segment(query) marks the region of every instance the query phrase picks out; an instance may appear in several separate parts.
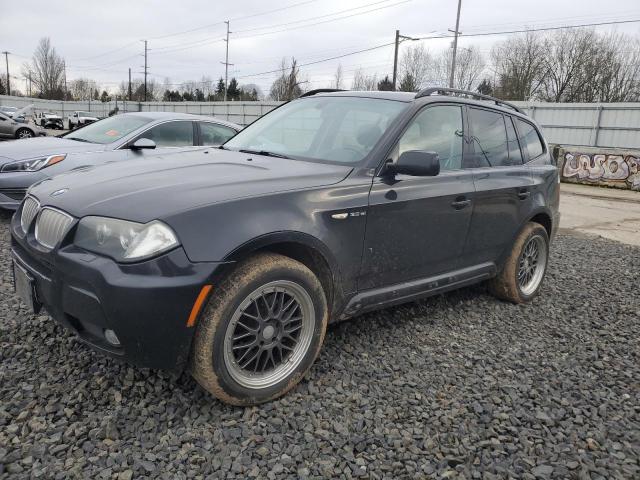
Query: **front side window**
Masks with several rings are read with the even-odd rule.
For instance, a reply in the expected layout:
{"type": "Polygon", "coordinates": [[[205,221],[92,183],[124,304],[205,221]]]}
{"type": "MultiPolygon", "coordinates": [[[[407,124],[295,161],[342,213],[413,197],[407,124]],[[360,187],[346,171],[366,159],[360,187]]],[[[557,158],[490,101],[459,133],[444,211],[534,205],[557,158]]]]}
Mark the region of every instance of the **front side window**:
{"type": "Polygon", "coordinates": [[[456,170],[462,168],[463,136],[462,110],[460,106],[446,105],[424,108],[411,122],[408,128],[401,137],[393,157],[397,158],[404,152],[414,150],[436,152],[439,157],[441,171],[448,170],[456,170]]]}
{"type": "Polygon", "coordinates": [[[200,122],[201,143],[206,146],[213,145],[220,145],[226,142],[236,134],[235,130],[225,126],[213,123],[205,122],[200,122]]]}
{"type": "Polygon", "coordinates": [[[267,152],[292,158],[332,163],[355,164],[363,160],[369,153],[395,118],[408,107],[407,103],[384,99],[338,96],[320,96],[305,98],[293,101],[269,113],[247,127],[226,143],[224,147],[233,150],[246,150],[267,152]]]}
{"type": "Polygon", "coordinates": [[[64,137],[68,139],[92,143],[105,144],[114,142],[120,139],[152,121],[152,119],[143,116],[135,115],[116,115],[90,124],[79,129],[68,133],[64,137]]]}
{"type": "Polygon", "coordinates": [[[509,158],[506,130],[504,119],[501,113],[485,110],[473,108],[469,108],[469,119],[472,136],[474,167],[487,167],[506,166],[510,165],[509,158]]]}
{"type": "Polygon", "coordinates": [[[544,152],[544,148],[536,129],[530,124],[518,118],[516,120],[519,133],[520,142],[525,150],[528,154],[528,160],[536,158],[544,152]]]}
{"type": "Polygon", "coordinates": [[[193,128],[192,122],[188,121],[176,121],[163,123],[151,128],[137,138],[146,138],[154,141],[157,147],[181,147],[194,145],[193,128]]]}

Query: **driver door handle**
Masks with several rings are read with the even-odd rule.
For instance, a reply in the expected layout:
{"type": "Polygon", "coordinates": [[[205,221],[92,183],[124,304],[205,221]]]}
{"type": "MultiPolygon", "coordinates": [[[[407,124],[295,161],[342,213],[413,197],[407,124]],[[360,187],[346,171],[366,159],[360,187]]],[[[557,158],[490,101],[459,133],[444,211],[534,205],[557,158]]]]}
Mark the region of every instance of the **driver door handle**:
{"type": "Polygon", "coordinates": [[[525,200],[530,196],[531,192],[525,188],[523,188],[518,191],[518,196],[520,200],[525,200]]]}

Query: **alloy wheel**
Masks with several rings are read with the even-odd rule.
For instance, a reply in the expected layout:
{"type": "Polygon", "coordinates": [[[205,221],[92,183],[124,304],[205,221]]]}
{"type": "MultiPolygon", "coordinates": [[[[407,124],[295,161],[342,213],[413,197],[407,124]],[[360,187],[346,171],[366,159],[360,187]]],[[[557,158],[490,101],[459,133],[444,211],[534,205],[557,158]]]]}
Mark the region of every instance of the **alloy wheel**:
{"type": "Polygon", "coordinates": [[[524,247],[519,260],[517,276],[518,284],[521,291],[524,295],[531,295],[537,290],[543,278],[545,272],[547,260],[547,245],[543,237],[539,235],[535,235],[528,240],[524,247]]]}

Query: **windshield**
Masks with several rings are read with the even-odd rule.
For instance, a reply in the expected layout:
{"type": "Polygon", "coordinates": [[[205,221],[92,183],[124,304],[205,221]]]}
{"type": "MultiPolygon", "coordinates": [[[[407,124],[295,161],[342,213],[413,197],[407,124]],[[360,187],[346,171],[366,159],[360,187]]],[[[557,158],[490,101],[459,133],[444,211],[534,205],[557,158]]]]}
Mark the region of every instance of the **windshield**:
{"type": "Polygon", "coordinates": [[[14,107],[0,107],[0,111],[10,113],[16,112],[18,109],[14,107]]]}
{"type": "Polygon", "coordinates": [[[112,143],[122,138],[137,129],[151,122],[151,118],[135,115],[120,115],[107,118],[88,125],[65,135],[65,138],[74,140],[102,144],[112,143]]]}
{"type": "Polygon", "coordinates": [[[248,150],[287,157],[325,161],[333,163],[352,164],[360,162],[372,149],[390,124],[408,105],[403,102],[381,99],[350,97],[327,96],[325,97],[311,97],[293,101],[277,109],[258,120],[240,132],[225,144],[224,148],[235,150],[248,150]]]}

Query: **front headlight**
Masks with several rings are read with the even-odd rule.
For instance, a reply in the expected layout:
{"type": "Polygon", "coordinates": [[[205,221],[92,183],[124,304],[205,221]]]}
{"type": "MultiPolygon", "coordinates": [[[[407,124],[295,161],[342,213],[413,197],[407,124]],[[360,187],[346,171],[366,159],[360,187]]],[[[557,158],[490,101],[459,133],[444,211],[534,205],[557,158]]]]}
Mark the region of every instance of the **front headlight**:
{"type": "Polygon", "coordinates": [[[58,154],[45,157],[42,157],[14,162],[3,165],[0,171],[5,172],[14,172],[23,171],[30,172],[37,171],[60,162],[66,158],[66,154],[58,154]]]}
{"type": "Polygon", "coordinates": [[[132,262],[151,257],[176,247],[179,243],[175,234],[168,226],[159,221],[154,221],[144,224],[111,218],[93,216],[89,216],[81,219],[78,225],[74,240],[75,245],[93,252],[108,256],[119,262],[132,262]]]}

